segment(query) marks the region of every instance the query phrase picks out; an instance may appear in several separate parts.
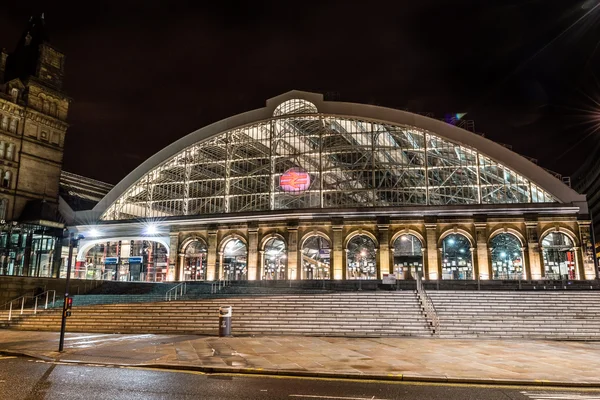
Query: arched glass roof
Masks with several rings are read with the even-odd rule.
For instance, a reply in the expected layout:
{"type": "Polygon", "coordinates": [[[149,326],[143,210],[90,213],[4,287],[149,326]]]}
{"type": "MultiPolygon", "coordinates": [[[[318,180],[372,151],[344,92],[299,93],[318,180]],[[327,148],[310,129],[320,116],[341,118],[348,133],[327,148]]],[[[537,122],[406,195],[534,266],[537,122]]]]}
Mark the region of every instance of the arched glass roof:
{"type": "Polygon", "coordinates": [[[300,99],[293,99],[281,103],[270,118],[225,131],[191,145],[153,168],[122,193],[101,216],[101,220],[113,220],[276,210],[320,208],[394,207],[416,205],[497,204],[556,202],[555,198],[521,175],[472,148],[451,141],[424,129],[404,124],[395,124],[364,118],[319,113],[314,104],[300,99]]]}

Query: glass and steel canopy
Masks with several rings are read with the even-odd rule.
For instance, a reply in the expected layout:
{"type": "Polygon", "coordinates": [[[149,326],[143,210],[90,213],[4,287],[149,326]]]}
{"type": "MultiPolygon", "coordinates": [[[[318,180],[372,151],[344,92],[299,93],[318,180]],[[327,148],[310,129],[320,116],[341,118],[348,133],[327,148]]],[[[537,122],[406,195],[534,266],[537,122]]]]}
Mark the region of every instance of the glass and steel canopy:
{"type": "Polygon", "coordinates": [[[498,204],[557,202],[555,198],[523,176],[480,153],[477,149],[456,143],[426,130],[409,125],[393,124],[365,118],[319,113],[315,105],[305,100],[293,99],[279,105],[271,118],[223,132],[189,146],[152,169],[122,193],[103,213],[101,220],[125,220],[129,219],[294,209],[320,208],[393,207],[416,205],[498,204]]]}

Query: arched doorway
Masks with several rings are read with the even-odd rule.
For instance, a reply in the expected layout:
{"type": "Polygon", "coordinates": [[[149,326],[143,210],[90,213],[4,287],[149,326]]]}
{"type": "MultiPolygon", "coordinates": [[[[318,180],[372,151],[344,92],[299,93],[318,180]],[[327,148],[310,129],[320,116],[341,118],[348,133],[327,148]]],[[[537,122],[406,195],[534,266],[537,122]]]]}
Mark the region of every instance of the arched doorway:
{"type": "Polygon", "coordinates": [[[423,259],[422,244],[419,238],[412,234],[402,234],[396,238],[393,244],[393,260],[394,272],[399,279],[412,279],[417,272],[422,274],[423,268],[423,259]]]}
{"type": "Polygon", "coordinates": [[[302,259],[301,263],[303,271],[302,278],[305,279],[331,279],[330,260],[331,254],[331,246],[329,241],[325,237],[318,235],[314,235],[309,237],[304,241],[301,252],[302,259]]]}
{"type": "Polygon", "coordinates": [[[286,279],[286,266],[287,258],[285,242],[281,238],[273,237],[266,242],[264,246],[262,279],[267,280],[282,280],[286,279]]]}
{"type": "Polygon", "coordinates": [[[195,239],[187,245],[184,255],[184,280],[190,281],[206,280],[207,244],[201,240],[195,239]]]}
{"type": "Polygon", "coordinates": [[[452,233],[445,237],[442,242],[442,279],[459,280],[469,280],[473,279],[473,264],[471,248],[471,244],[468,238],[462,234],[452,233]]]}
{"type": "Polygon", "coordinates": [[[491,257],[492,275],[493,279],[507,280],[524,279],[524,268],[522,248],[522,243],[516,236],[510,233],[501,233],[492,237],[489,244],[491,249],[490,253],[491,257]]]}
{"type": "Polygon", "coordinates": [[[551,232],[542,239],[542,245],[545,273],[546,279],[578,279],[577,269],[575,259],[574,244],[571,238],[562,232],[551,232]]]}
{"type": "Polygon", "coordinates": [[[346,274],[347,279],[376,279],[377,275],[376,260],[376,245],[372,238],[366,235],[358,235],[351,238],[348,242],[346,252],[346,261],[347,265],[346,274]]]}
{"type": "Polygon", "coordinates": [[[237,238],[230,238],[225,244],[223,248],[222,259],[222,272],[223,270],[222,278],[225,280],[247,280],[247,248],[244,242],[237,238]]]}

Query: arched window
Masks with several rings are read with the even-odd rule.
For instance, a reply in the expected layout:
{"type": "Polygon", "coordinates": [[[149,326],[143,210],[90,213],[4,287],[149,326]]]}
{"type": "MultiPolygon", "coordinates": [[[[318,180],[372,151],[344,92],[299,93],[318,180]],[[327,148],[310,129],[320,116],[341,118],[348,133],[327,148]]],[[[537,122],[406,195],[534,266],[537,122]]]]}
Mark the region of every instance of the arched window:
{"type": "Polygon", "coordinates": [[[467,280],[473,279],[473,264],[471,248],[471,244],[468,238],[462,234],[454,233],[444,238],[442,242],[442,279],[467,280]]]}
{"type": "Polygon", "coordinates": [[[5,171],[3,175],[2,186],[2,187],[6,188],[10,188],[11,178],[11,172],[9,171],[5,171]]]}
{"type": "Polygon", "coordinates": [[[7,148],[6,151],[6,156],[5,158],[10,161],[14,161],[14,152],[15,146],[13,143],[9,143],[7,148]]]}
{"type": "MultiPolygon", "coordinates": [[[[302,267],[302,279],[331,279],[330,260],[331,254],[331,246],[329,241],[323,237],[318,235],[314,235],[309,237],[304,241],[301,252],[302,254],[302,259],[301,263],[302,267]]],[[[290,275],[290,279],[294,279],[293,275],[290,275]]]]}
{"type": "Polygon", "coordinates": [[[565,234],[561,232],[551,232],[542,239],[542,244],[545,272],[545,277],[549,279],[578,279],[573,241],[565,234]]]}
{"type": "Polygon", "coordinates": [[[263,259],[263,264],[262,279],[267,280],[271,280],[286,279],[286,258],[287,258],[285,242],[279,238],[274,237],[267,241],[264,248],[263,259]]]}
{"type": "Polygon", "coordinates": [[[422,273],[423,267],[423,262],[422,243],[415,235],[409,234],[402,234],[394,241],[393,248],[393,258],[394,272],[399,279],[409,279],[414,278],[414,274],[418,272],[422,273]]]}
{"type": "Polygon", "coordinates": [[[4,141],[0,141],[0,158],[5,158],[6,152],[5,154],[6,147],[6,143],[4,141]]]}
{"type": "Polygon", "coordinates": [[[184,261],[184,280],[190,280],[194,281],[199,280],[205,280],[206,278],[207,246],[204,241],[195,240],[188,244],[185,250],[184,261]]]}
{"type": "Polygon", "coordinates": [[[501,233],[494,236],[490,241],[492,268],[492,279],[524,279],[524,265],[521,241],[514,235],[509,233],[501,233]]]}
{"type": "Polygon", "coordinates": [[[55,116],[56,118],[57,114],[57,104],[54,102],[53,101],[50,105],[50,115],[55,116]]]}
{"type": "Polygon", "coordinates": [[[12,90],[11,88],[11,96],[12,96],[14,101],[16,101],[18,97],[19,93],[19,90],[17,88],[13,88],[12,90]]]}
{"type": "Polygon", "coordinates": [[[5,220],[6,218],[8,207],[8,199],[1,199],[0,202],[0,218],[1,220],[5,220]]]}
{"type": "Polygon", "coordinates": [[[45,99],[44,98],[42,105],[42,111],[47,114],[49,113],[50,105],[49,101],[45,99]]]}
{"type": "Polygon", "coordinates": [[[17,120],[15,119],[11,119],[9,129],[10,132],[15,133],[16,133],[17,129],[17,120]]]}
{"type": "Polygon", "coordinates": [[[376,246],[374,241],[367,235],[356,235],[348,243],[346,251],[347,271],[347,279],[376,279],[377,275],[376,260],[376,246]]]}
{"type": "Polygon", "coordinates": [[[223,249],[222,260],[222,279],[227,280],[247,280],[247,248],[245,244],[242,240],[236,238],[228,239],[223,249]]]}
{"type": "Polygon", "coordinates": [[[1,124],[1,128],[4,130],[8,130],[8,126],[9,122],[8,117],[4,115],[2,115],[1,117],[0,115],[1,124]]]}

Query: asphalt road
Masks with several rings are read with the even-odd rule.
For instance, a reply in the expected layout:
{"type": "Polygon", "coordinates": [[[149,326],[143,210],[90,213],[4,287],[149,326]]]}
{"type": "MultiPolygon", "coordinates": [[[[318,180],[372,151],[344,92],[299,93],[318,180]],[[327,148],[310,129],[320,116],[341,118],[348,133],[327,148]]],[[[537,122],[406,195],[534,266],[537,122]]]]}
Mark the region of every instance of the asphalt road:
{"type": "Polygon", "coordinates": [[[74,399],[98,400],[143,399],[167,399],[171,400],[194,399],[210,399],[269,400],[274,399],[307,400],[323,399],[330,400],[434,399],[453,400],[487,399],[491,400],[524,399],[560,399],[579,400],[600,399],[600,390],[566,389],[544,390],[521,387],[489,387],[466,385],[415,384],[403,383],[283,377],[269,377],[227,374],[206,374],[191,372],[69,364],[46,362],[23,357],[0,356],[0,400],[74,399]]]}

